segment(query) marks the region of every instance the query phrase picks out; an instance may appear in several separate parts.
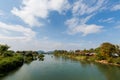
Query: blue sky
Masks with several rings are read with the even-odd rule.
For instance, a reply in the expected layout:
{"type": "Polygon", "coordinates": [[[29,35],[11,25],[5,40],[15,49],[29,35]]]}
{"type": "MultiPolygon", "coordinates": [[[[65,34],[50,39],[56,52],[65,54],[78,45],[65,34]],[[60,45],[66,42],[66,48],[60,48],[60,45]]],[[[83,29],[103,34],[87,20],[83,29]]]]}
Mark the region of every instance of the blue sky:
{"type": "Polygon", "coordinates": [[[110,42],[114,44],[120,44],[120,0],[69,0],[0,0],[0,43],[3,44],[7,44],[14,50],[44,50],[46,51],[58,49],[64,49],[69,50],[82,49],[86,48],[86,49],[98,47],[101,43],[106,42],[110,42]]]}

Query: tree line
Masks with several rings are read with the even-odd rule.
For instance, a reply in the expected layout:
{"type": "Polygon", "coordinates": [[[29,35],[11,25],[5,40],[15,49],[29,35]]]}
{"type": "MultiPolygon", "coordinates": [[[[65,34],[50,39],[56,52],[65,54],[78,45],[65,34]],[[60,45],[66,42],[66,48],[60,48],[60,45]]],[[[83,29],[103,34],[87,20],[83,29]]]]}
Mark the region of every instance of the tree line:
{"type": "Polygon", "coordinates": [[[16,69],[17,68],[21,66],[25,63],[29,64],[31,62],[34,60],[40,59],[38,60],[44,60],[44,55],[42,54],[40,54],[36,51],[14,51],[9,49],[10,47],[9,46],[5,44],[4,46],[4,44],[0,44],[0,76],[2,76],[11,71],[16,69]]]}
{"type": "Polygon", "coordinates": [[[110,63],[115,63],[120,64],[120,46],[118,45],[113,44],[108,42],[103,42],[105,43],[102,43],[99,47],[95,48],[80,50],[74,50],[76,51],[69,50],[71,51],[63,50],[56,50],[54,51],[54,55],[59,55],[68,56],[73,58],[77,57],[78,59],[78,55],[80,59],[81,55],[83,59],[83,57],[88,60],[92,59],[93,61],[98,60],[105,60],[110,63]]]}

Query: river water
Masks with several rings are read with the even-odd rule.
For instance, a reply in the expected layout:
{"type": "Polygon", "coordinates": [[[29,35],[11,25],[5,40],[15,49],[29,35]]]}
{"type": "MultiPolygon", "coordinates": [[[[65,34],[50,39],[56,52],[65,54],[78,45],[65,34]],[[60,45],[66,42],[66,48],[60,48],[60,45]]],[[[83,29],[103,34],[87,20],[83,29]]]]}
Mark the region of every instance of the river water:
{"type": "Polygon", "coordinates": [[[120,67],[108,65],[100,64],[96,63],[92,63],[83,61],[77,61],[66,58],[60,57],[56,57],[52,55],[45,55],[45,57],[44,61],[38,61],[40,60],[32,61],[32,62],[28,64],[24,64],[23,66],[16,70],[12,72],[8,73],[9,74],[5,76],[1,78],[0,79],[1,80],[120,80],[120,67]]]}

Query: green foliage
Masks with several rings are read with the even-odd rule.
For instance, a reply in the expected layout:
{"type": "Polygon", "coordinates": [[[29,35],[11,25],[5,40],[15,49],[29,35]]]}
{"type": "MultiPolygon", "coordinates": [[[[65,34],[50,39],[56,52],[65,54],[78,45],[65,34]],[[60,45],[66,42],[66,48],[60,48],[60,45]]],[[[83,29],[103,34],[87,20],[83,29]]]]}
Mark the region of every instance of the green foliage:
{"type": "Polygon", "coordinates": [[[56,50],[55,49],[54,54],[67,54],[67,51],[65,50],[56,50]]]}
{"type": "Polygon", "coordinates": [[[20,55],[15,55],[12,57],[0,57],[0,74],[4,72],[7,72],[12,70],[15,69],[23,64],[23,57],[20,55]]]}
{"type": "Polygon", "coordinates": [[[6,72],[8,72],[15,69],[23,64],[23,57],[21,55],[17,54],[13,53],[15,52],[11,50],[7,50],[10,48],[8,45],[4,45],[0,44],[0,74],[6,72]]]}
{"type": "Polygon", "coordinates": [[[100,47],[98,47],[95,49],[95,53],[100,53],[100,47]]]}
{"type": "Polygon", "coordinates": [[[113,60],[115,64],[120,64],[120,57],[116,58],[113,59],[113,60]]]}
{"type": "Polygon", "coordinates": [[[94,62],[96,59],[96,57],[94,56],[90,56],[89,58],[89,62],[90,61],[94,62]]]}
{"type": "Polygon", "coordinates": [[[114,61],[118,64],[120,64],[120,58],[116,58],[116,61],[114,61]]]}
{"type": "Polygon", "coordinates": [[[9,46],[7,45],[1,45],[0,43],[0,55],[4,55],[4,54],[9,48],[9,46]]]}
{"type": "Polygon", "coordinates": [[[25,55],[24,61],[25,63],[29,63],[33,61],[33,57],[26,57],[25,55]]]}
{"type": "Polygon", "coordinates": [[[113,53],[114,54],[119,54],[120,56],[120,47],[118,45],[114,45],[110,43],[106,42],[102,44],[99,46],[100,47],[94,49],[92,48],[88,50],[84,49],[85,50],[75,50],[75,52],[73,51],[60,50],[56,50],[54,51],[54,55],[60,57],[58,56],[63,56],[74,59],[79,60],[94,61],[101,61],[102,60],[106,62],[107,64],[107,62],[113,64],[120,64],[120,57],[116,56],[118,57],[114,57],[113,53]],[[85,55],[87,54],[91,54],[89,53],[96,53],[96,54],[89,56],[85,55]]]}
{"type": "Polygon", "coordinates": [[[3,55],[5,57],[12,57],[14,54],[13,55],[14,51],[8,50],[10,51],[5,51],[3,55]]]}
{"type": "Polygon", "coordinates": [[[107,58],[108,63],[114,63],[114,59],[112,57],[108,57],[110,58],[107,58]]]}
{"type": "Polygon", "coordinates": [[[118,45],[114,45],[110,43],[106,42],[102,44],[100,44],[102,45],[94,50],[97,52],[96,59],[99,60],[106,60],[110,63],[114,63],[115,60],[111,57],[113,57],[113,54],[117,53],[118,55],[120,50],[118,45]]]}
{"type": "Polygon", "coordinates": [[[94,53],[95,51],[92,47],[89,51],[90,53],[94,53]]]}
{"type": "Polygon", "coordinates": [[[104,55],[100,53],[99,52],[96,56],[96,60],[106,60],[108,57],[108,55],[105,55],[104,53],[104,55]]]}
{"type": "Polygon", "coordinates": [[[44,59],[44,55],[43,54],[39,54],[38,57],[40,61],[43,61],[44,59]]]}
{"type": "Polygon", "coordinates": [[[43,54],[39,54],[38,57],[41,58],[39,57],[44,57],[44,55],[43,54]]]}
{"type": "MultiPolygon", "coordinates": [[[[17,68],[21,66],[24,62],[25,61],[26,62],[30,62],[34,60],[34,58],[35,60],[38,54],[38,52],[34,51],[16,51],[16,54],[14,51],[10,50],[8,50],[9,48],[9,46],[5,45],[1,45],[0,43],[0,75],[1,77],[1,73],[8,72],[17,68]]],[[[42,57],[44,57],[44,55],[39,55],[42,57]]]]}
{"type": "Polygon", "coordinates": [[[103,56],[111,56],[113,52],[114,54],[116,51],[115,45],[112,44],[107,42],[102,44],[101,43],[100,50],[100,54],[103,56]]]}
{"type": "Polygon", "coordinates": [[[109,57],[108,60],[107,58],[108,63],[120,64],[120,57],[116,58],[109,57]]]}

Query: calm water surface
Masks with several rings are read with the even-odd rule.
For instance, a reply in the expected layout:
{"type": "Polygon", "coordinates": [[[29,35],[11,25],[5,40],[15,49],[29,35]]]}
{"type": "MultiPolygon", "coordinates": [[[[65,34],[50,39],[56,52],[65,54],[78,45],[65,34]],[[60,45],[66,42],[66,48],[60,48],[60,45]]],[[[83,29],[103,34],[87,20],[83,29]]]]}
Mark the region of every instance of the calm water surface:
{"type": "Polygon", "coordinates": [[[0,79],[1,80],[120,80],[120,67],[107,65],[100,64],[94,63],[90,63],[82,61],[77,61],[73,60],[60,57],[55,57],[51,55],[45,55],[45,57],[44,61],[41,61],[37,60],[32,62],[28,64],[24,64],[22,67],[15,71],[10,73],[7,75],[1,78],[0,79]]]}

